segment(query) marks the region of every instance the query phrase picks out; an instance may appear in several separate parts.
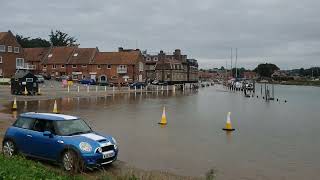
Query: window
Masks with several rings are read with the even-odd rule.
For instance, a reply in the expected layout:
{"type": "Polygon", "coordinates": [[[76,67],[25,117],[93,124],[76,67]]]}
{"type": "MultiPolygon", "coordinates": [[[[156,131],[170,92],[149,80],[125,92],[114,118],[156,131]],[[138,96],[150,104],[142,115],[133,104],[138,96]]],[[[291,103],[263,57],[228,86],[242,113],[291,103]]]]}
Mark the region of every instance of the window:
{"type": "Polygon", "coordinates": [[[43,68],[47,68],[47,65],[43,65],[43,68]]]}
{"type": "Polygon", "coordinates": [[[2,60],[2,56],[0,56],[0,63],[4,62],[2,60]]]}
{"type": "Polygon", "coordinates": [[[56,65],[54,65],[56,64],[52,65],[52,69],[56,69],[56,65]]]}
{"type": "Polygon", "coordinates": [[[55,134],[55,130],[53,124],[53,122],[51,121],[38,119],[36,120],[35,120],[32,130],[40,132],[49,131],[53,134],[55,134]]]}
{"type": "Polygon", "coordinates": [[[107,69],[111,69],[111,65],[107,65],[107,69]]]}
{"type": "Polygon", "coordinates": [[[14,53],[19,53],[20,52],[20,48],[18,47],[14,47],[14,53]]]}
{"type": "Polygon", "coordinates": [[[72,67],[73,68],[77,68],[77,65],[73,64],[72,67]]]}
{"type": "Polygon", "coordinates": [[[151,61],[151,59],[152,58],[148,57],[147,56],[146,61],[151,61]]]}
{"type": "Polygon", "coordinates": [[[97,65],[97,69],[101,69],[101,65],[97,65]]]}
{"type": "Polygon", "coordinates": [[[0,45],[0,52],[5,52],[5,45],[0,45]]]}
{"type": "Polygon", "coordinates": [[[33,78],[26,78],[26,82],[33,82],[33,78]]]}
{"type": "Polygon", "coordinates": [[[12,52],[12,46],[8,46],[8,52],[12,52]]]}
{"type": "Polygon", "coordinates": [[[74,119],[76,120],[60,121],[55,121],[56,128],[57,132],[57,134],[65,136],[82,133],[88,133],[92,132],[91,128],[86,124],[86,122],[80,119],[74,119]]]}
{"type": "Polygon", "coordinates": [[[49,53],[48,58],[51,58],[52,56],[52,54],[50,54],[49,53]]]}
{"type": "Polygon", "coordinates": [[[76,53],[72,56],[77,57],[78,55],[78,53],[76,53]]]}
{"type": "Polygon", "coordinates": [[[2,77],[2,72],[3,72],[1,67],[0,70],[0,77],[2,77]]]}
{"type": "Polygon", "coordinates": [[[140,72],[143,71],[143,63],[141,62],[139,62],[139,70],[140,72]]]}
{"type": "Polygon", "coordinates": [[[65,65],[61,65],[61,68],[65,68],[65,65]]]}
{"type": "Polygon", "coordinates": [[[153,59],[154,61],[158,61],[158,57],[154,57],[153,59]]]}
{"type": "Polygon", "coordinates": [[[30,118],[20,117],[19,117],[13,125],[13,126],[26,129],[31,129],[33,126],[35,120],[30,118]]]}
{"type": "Polygon", "coordinates": [[[17,58],[16,61],[16,68],[23,68],[24,63],[24,59],[22,58],[17,58]]]}
{"type": "Polygon", "coordinates": [[[87,65],[85,64],[83,64],[82,67],[87,67],[87,65]]]}

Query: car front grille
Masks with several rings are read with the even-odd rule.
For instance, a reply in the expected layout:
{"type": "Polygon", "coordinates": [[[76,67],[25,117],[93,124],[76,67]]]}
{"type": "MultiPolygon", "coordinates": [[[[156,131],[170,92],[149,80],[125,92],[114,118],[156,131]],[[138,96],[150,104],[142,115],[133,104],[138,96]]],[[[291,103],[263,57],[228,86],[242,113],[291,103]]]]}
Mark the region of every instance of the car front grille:
{"type": "Polygon", "coordinates": [[[111,150],[115,150],[114,145],[107,145],[109,146],[105,146],[101,147],[102,151],[102,152],[106,152],[111,150]]]}

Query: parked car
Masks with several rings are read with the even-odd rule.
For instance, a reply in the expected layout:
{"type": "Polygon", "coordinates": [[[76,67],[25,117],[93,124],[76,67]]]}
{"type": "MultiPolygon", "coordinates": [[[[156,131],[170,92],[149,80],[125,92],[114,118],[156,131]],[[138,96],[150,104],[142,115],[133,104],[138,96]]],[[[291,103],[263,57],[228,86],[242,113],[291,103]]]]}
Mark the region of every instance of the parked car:
{"type": "Polygon", "coordinates": [[[39,74],[43,76],[45,80],[50,80],[51,79],[51,75],[49,74],[39,74]]]}
{"type": "Polygon", "coordinates": [[[37,82],[40,83],[44,83],[44,79],[45,80],[43,76],[41,75],[35,75],[37,78],[37,82]]]}
{"type": "Polygon", "coordinates": [[[96,81],[93,79],[83,79],[78,82],[81,84],[85,84],[92,85],[96,85],[96,81]]]}
{"type": "Polygon", "coordinates": [[[130,88],[135,88],[136,87],[138,89],[144,88],[145,87],[145,83],[143,82],[136,82],[129,85],[130,88]]]}
{"type": "Polygon", "coordinates": [[[70,77],[66,75],[61,75],[63,76],[57,76],[54,78],[58,81],[67,80],[71,80],[71,78],[70,77]]]}
{"type": "Polygon", "coordinates": [[[117,141],[111,136],[102,134],[95,132],[87,125],[85,121],[80,118],[72,116],[59,114],[28,112],[30,113],[24,113],[19,116],[13,125],[8,128],[4,136],[2,147],[3,154],[8,157],[10,157],[19,153],[27,156],[55,162],[61,164],[66,171],[76,172],[88,167],[98,167],[105,164],[109,164],[113,162],[117,159],[118,151],[117,141]]]}

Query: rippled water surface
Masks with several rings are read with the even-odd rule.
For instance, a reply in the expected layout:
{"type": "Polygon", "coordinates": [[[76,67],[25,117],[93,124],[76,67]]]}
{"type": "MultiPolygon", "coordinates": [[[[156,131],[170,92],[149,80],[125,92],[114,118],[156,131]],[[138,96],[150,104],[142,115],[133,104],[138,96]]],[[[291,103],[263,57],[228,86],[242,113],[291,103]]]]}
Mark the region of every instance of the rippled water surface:
{"type": "MultiPolygon", "coordinates": [[[[282,86],[275,86],[275,95],[280,101],[265,102],[260,96],[260,85],[254,98],[245,98],[240,92],[230,92],[220,86],[201,88],[197,91],[173,94],[169,92],[160,93],[109,95],[104,97],[78,98],[66,98],[58,100],[58,107],[63,113],[76,115],[85,118],[94,129],[113,135],[118,139],[121,148],[119,158],[131,165],[145,169],[166,170],[178,174],[195,176],[204,175],[211,167],[217,171],[219,179],[289,179],[293,180],[310,179],[318,179],[320,175],[320,140],[320,88],[316,87],[282,86]],[[232,112],[231,119],[236,131],[229,134],[221,130],[225,124],[227,111],[232,112]],[[156,123],[161,120],[162,106],[166,106],[168,123],[167,127],[161,127],[156,123]]],[[[27,111],[36,111],[43,112],[52,110],[53,104],[52,100],[40,101],[18,102],[20,112],[27,111]]]]}

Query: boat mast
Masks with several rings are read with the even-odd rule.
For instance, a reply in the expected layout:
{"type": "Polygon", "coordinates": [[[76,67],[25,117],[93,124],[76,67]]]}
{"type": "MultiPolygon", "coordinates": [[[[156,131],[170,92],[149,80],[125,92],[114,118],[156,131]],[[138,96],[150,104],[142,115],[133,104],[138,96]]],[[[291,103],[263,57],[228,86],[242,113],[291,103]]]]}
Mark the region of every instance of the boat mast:
{"type": "Polygon", "coordinates": [[[236,73],[235,72],[236,75],[235,75],[237,79],[237,48],[236,49],[236,56],[235,65],[236,71],[235,69],[236,73]]]}

